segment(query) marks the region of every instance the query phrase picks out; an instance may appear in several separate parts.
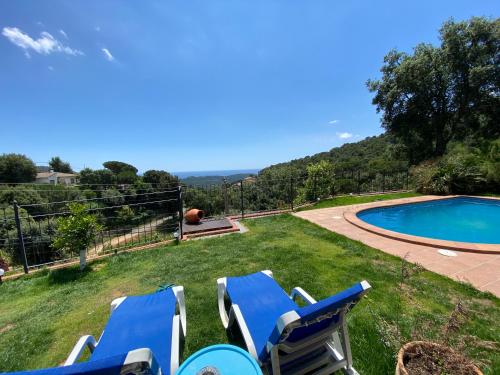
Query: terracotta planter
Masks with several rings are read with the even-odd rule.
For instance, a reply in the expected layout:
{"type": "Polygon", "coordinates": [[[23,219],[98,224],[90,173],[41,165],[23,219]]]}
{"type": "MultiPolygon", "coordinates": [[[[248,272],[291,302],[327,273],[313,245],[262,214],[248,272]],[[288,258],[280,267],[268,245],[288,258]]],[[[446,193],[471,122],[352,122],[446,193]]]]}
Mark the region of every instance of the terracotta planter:
{"type": "Polygon", "coordinates": [[[397,365],[395,373],[397,375],[413,375],[409,372],[408,372],[405,366],[408,362],[408,358],[411,354],[415,353],[417,348],[430,351],[434,350],[438,350],[446,356],[460,357],[462,363],[467,364],[471,368],[470,374],[479,375],[484,375],[472,362],[461,355],[457,353],[450,348],[446,346],[439,344],[431,342],[423,341],[414,341],[406,344],[401,348],[398,354],[397,361],[397,365]]]}
{"type": "Polygon", "coordinates": [[[191,209],[187,211],[184,216],[187,223],[192,224],[196,224],[200,222],[204,215],[204,211],[203,210],[195,209],[191,209]]]}

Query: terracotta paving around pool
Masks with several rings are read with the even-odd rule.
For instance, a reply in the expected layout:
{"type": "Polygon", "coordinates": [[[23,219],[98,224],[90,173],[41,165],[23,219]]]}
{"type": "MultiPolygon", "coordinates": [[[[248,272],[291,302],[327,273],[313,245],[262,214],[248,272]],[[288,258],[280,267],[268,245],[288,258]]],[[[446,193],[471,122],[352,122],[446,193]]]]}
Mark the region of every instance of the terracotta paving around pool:
{"type": "Polygon", "coordinates": [[[416,197],[354,205],[335,207],[298,212],[294,215],[310,221],[332,231],[362,242],[367,245],[385,252],[402,258],[406,256],[408,261],[419,264],[429,270],[449,277],[458,281],[468,282],[479,290],[488,291],[500,298],[500,253],[495,254],[454,251],[456,257],[450,257],[442,255],[438,252],[439,248],[406,242],[376,234],[361,228],[347,221],[344,216],[356,210],[395,204],[410,203],[443,198],[434,196],[421,196],[416,197]]]}

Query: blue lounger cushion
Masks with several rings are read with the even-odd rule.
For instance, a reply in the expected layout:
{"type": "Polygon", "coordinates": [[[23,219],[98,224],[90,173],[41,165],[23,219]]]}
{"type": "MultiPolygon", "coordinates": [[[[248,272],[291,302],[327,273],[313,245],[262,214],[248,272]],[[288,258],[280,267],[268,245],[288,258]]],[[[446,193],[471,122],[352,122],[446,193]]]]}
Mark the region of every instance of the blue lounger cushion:
{"type": "Polygon", "coordinates": [[[137,349],[148,348],[153,354],[153,364],[152,373],[156,373],[157,367],[161,367],[163,375],[170,373],[173,320],[176,310],[177,299],[173,290],[169,288],[155,293],[139,296],[130,296],[125,298],[113,311],[95,348],[88,361],[58,367],[36,370],[18,372],[13,374],[51,375],[68,374],[83,374],[87,375],[110,374],[120,374],[128,354],[137,349]]]}
{"type": "Polygon", "coordinates": [[[171,288],[166,290],[141,296],[129,296],[113,311],[96,348],[90,357],[90,361],[98,360],[117,355],[141,348],[149,348],[153,353],[164,373],[169,373],[170,367],[173,320],[176,308],[176,297],[171,288]]]}
{"type": "MultiPolygon", "coordinates": [[[[89,361],[78,363],[68,366],[63,366],[43,369],[24,371],[9,373],[9,375],[74,375],[78,374],[93,375],[120,375],[125,361],[128,353],[93,361],[89,361]]],[[[158,371],[157,366],[157,362],[153,359],[153,368],[151,368],[151,374],[156,374],[158,371]]]]}
{"type": "Polygon", "coordinates": [[[261,272],[239,277],[227,277],[226,286],[226,290],[233,304],[238,304],[252,337],[259,359],[263,360],[267,358],[266,344],[274,328],[279,317],[286,312],[296,309],[297,306],[276,282],[272,278],[261,272]]]}
{"type": "Polygon", "coordinates": [[[226,291],[232,303],[238,305],[241,311],[248,329],[252,337],[258,357],[261,362],[266,362],[269,358],[266,347],[268,341],[275,345],[280,341],[281,335],[277,326],[278,319],[285,313],[295,311],[300,318],[300,323],[309,325],[294,329],[291,334],[287,337],[287,341],[294,342],[311,335],[339,322],[340,316],[334,314],[339,308],[358,301],[364,293],[365,289],[361,283],[332,296],[307,306],[300,307],[291,299],[274,279],[262,272],[239,277],[226,277],[226,291]],[[316,321],[316,319],[329,313],[333,314],[329,318],[316,321]]]}
{"type": "MultiPolygon", "coordinates": [[[[361,283],[357,283],[351,287],[325,299],[319,301],[313,304],[298,308],[294,310],[300,318],[300,323],[304,325],[297,328],[287,337],[287,341],[292,342],[296,342],[306,337],[309,337],[314,334],[340,322],[340,315],[336,312],[340,309],[358,301],[365,294],[365,289],[361,283]],[[332,314],[328,318],[328,314],[332,314]]],[[[276,326],[269,340],[272,344],[276,344],[280,341],[281,334],[276,326]]]]}

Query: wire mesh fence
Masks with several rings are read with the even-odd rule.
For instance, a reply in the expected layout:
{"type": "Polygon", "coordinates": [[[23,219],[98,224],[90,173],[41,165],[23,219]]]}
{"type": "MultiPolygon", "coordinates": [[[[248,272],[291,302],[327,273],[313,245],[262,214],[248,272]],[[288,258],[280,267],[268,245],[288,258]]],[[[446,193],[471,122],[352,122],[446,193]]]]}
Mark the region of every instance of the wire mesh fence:
{"type": "Polygon", "coordinates": [[[371,173],[354,171],[337,171],[330,176],[314,176],[300,175],[280,177],[271,177],[264,175],[253,176],[231,183],[225,181],[217,185],[184,186],[184,207],[189,208],[196,208],[204,210],[207,216],[232,216],[258,213],[266,211],[287,210],[322,199],[338,195],[376,193],[407,190],[412,188],[408,173],[404,171],[383,174],[379,173],[371,173]]]}
{"type": "Polygon", "coordinates": [[[0,208],[0,257],[8,258],[13,269],[23,267],[26,272],[30,268],[72,260],[80,255],[76,250],[59,250],[53,246],[61,218],[70,215],[69,206],[75,203],[84,205],[86,212],[95,216],[102,229],[94,237],[91,245],[86,250],[88,258],[119,251],[127,248],[174,238],[174,233],[179,230],[180,213],[182,209],[180,188],[157,189],[150,188],[146,191],[132,191],[129,187],[115,186],[100,190],[94,197],[86,198],[81,194],[78,199],[19,204],[16,200],[9,206],[0,208]]]}
{"type": "Polygon", "coordinates": [[[330,176],[298,175],[277,177],[265,175],[252,176],[235,182],[224,181],[220,184],[202,185],[162,184],[50,186],[40,185],[0,186],[0,260],[9,263],[12,269],[24,268],[26,272],[31,268],[75,259],[79,254],[75,251],[58,251],[53,245],[57,232],[60,218],[70,215],[69,206],[75,203],[84,205],[86,212],[95,216],[102,227],[87,250],[87,257],[94,257],[129,248],[175,238],[176,234],[182,239],[182,224],[184,211],[191,208],[203,209],[208,217],[243,216],[267,211],[292,210],[299,206],[337,195],[372,193],[411,189],[411,182],[406,171],[385,174],[356,171],[336,171],[330,176]]]}

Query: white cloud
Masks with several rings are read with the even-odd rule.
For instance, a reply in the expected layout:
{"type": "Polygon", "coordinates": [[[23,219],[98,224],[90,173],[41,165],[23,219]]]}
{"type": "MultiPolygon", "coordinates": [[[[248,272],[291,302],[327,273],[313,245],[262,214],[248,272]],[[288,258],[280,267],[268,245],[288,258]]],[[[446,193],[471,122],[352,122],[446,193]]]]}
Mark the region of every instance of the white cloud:
{"type": "Polygon", "coordinates": [[[105,57],[108,61],[114,61],[115,59],[114,57],[107,48],[103,48],[101,49],[105,57]]]}
{"type": "Polygon", "coordinates": [[[30,51],[34,51],[40,54],[47,55],[56,52],[58,52],[74,56],[81,55],[85,55],[82,51],[65,46],[48,32],[42,32],[39,39],[34,39],[16,27],[4,27],[1,34],[6,37],[10,41],[17,46],[23,49],[25,52],[26,57],[30,58],[30,51]]]}
{"type": "Polygon", "coordinates": [[[61,29],[60,28],[59,33],[65,37],[67,39],[69,39],[65,31],[61,29]]]}
{"type": "Polygon", "coordinates": [[[333,120],[329,121],[329,124],[333,124],[332,125],[337,123],[340,121],[338,120],[333,120]]]}
{"type": "Polygon", "coordinates": [[[352,133],[344,132],[336,132],[337,136],[341,139],[347,139],[352,137],[353,135],[352,133]]]}

